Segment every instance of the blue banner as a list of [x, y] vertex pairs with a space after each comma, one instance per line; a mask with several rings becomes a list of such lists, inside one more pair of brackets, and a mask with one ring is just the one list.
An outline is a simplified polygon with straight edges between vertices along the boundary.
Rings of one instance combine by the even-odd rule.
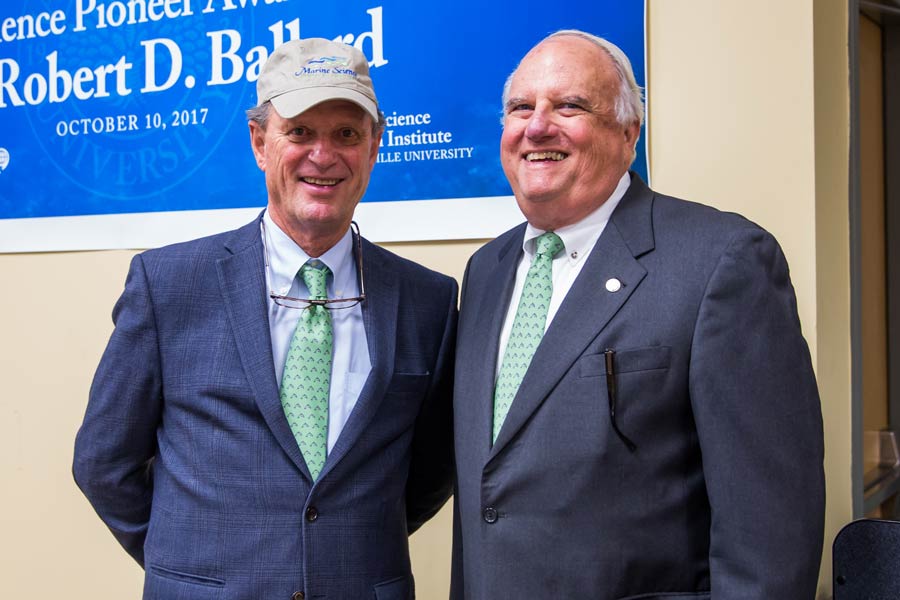
[[[550, 31], [574, 27], [601, 35], [621, 46], [631, 59], [639, 84], [644, 85], [644, 1], [570, 1], [563, 10], [538, 2], [490, 2], [466, 0], [432, 3], [381, 0], [310, 3], [302, 0], [27, 0], [4, 2], [0, 19], [0, 219], [12, 219], [259, 207], [266, 203], [264, 181], [251, 154], [244, 111], [255, 104], [255, 80], [268, 54], [282, 42], [303, 37], [338, 39], [361, 48], [368, 58], [380, 104], [388, 119], [378, 160], [364, 203], [500, 197], [511, 194], [499, 163], [500, 98], [503, 82], [527, 50]], [[646, 157], [642, 135], [634, 167], [646, 177]]]

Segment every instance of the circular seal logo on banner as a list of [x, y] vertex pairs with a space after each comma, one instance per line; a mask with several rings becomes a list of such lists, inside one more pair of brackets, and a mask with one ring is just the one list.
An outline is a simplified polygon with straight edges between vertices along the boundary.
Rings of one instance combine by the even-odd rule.
[[[40, 148], [41, 176], [50, 188], [57, 188], [50, 201], [61, 205], [49, 213], [69, 215], [65, 191], [73, 184], [89, 195], [78, 200], [78, 214], [167, 210], [184, 204], [183, 196], [203, 195], [203, 179], [226, 176], [235, 170], [210, 158], [222, 153], [222, 142], [235, 127], [245, 128], [244, 116], [253, 88], [245, 58], [253, 43], [253, 11], [235, 10], [222, 13], [219, 1], [208, 5], [217, 9], [204, 14], [205, 3], [175, 2], [151, 9], [150, 3], [116, 1], [74, 3], [65, 9], [63, 33], [18, 41], [18, 74], [6, 72], [12, 89], [4, 112], [23, 111], [33, 139], [24, 142]], [[27, 2], [23, 10], [33, 16], [53, 9], [47, 1]], [[168, 195], [175, 193], [183, 197], [180, 204]]]

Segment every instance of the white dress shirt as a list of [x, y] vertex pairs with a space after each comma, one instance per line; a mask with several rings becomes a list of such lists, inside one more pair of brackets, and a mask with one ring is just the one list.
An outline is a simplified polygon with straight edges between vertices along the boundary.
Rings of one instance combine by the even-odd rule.
[[[626, 172], [619, 181], [616, 188], [608, 199], [596, 209], [577, 223], [554, 230], [564, 243], [564, 250], [559, 252], [552, 262], [552, 293], [545, 327], [546, 331], [585, 263], [595, 244], [605, 228], [612, 213], [630, 185], [630, 175]], [[529, 222], [526, 226], [523, 242], [523, 253], [518, 264], [513, 292], [501, 332], [495, 378], [498, 376], [527, 274], [535, 254], [536, 239], [546, 231], [533, 227]]]
[[[361, 305], [348, 309], [330, 310], [333, 327], [333, 353], [329, 400], [329, 416], [327, 450], [331, 451], [354, 407], [371, 369]], [[309, 293], [304, 282], [297, 275], [301, 267], [311, 258], [283, 231], [277, 226], [266, 211], [263, 217], [264, 227], [261, 234], [267, 249], [269, 267], [266, 273], [268, 289], [276, 294], [308, 299]], [[318, 258], [332, 271], [327, 280], [327, 293], [329, 298], [351, 298], [359, 295], [353, 235], [349, 229], [339, 242]], [[268, 297], [268, 314], [276, 378], [280, 388], [284, 366], [292, 337], [302, 310], [280, 306]]]

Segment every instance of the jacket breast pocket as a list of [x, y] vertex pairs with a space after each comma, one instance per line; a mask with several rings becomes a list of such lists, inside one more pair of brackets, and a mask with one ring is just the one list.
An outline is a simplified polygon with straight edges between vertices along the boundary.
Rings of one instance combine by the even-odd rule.
[[380, 406], [379, 424], [386, 432], [396, 427], [400, 430], [406, 430], [411, 429], [419, 413], [430, 384], [430, 374], [399, 373], [395, 372], [392, 376], [385, 391], [383, 400]]
[[[667, 346], [650, 346], [644, 347], [615, 350], [613, 357], [613, 368], [616, 375], [645, 371], [668, 369], [670, 364], [671, 347]], [[594, 377], [603, 376], [607, 374], [606, 353], [584, 355], [579, 361], [580, 377]]]

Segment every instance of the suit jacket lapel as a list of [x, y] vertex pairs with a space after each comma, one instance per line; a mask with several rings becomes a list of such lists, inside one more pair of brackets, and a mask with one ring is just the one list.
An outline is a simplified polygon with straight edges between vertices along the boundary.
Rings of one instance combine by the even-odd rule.
[[[652, 205], [652, 193], [636, 175], [632, 173], [632, 184], [592, 251], [579, 275], [568, 293], [536, 351], [491, 452], [491, 457], [499, 453], [544, 401], [561, 379], [635, 290], [646, 275], [646, 270], [635, 258], [653, 248], [651, 213]], [[605, 283], [616, 278], [622, 285], [616, 292], [608, 290]]]
[[320, 478], [333, 468], [354, 445], [372, 419], [382, 401], [394, 371], [399, 295], [397, 276], [390, 263], [376, 246], [363, 239], [362, 243], [367, 297], [362, 306], [364, 324], [372, 369], [357, 402], [326, 461]]
[[477, 305], [467, 302], [466, 309], [476, 314], [473, 328], [479, 336], [478, 342], [471, 347], [477, 351], [464, 358], [469, 366], [470, 382], [465, 384], [457, 380], [456, 385], [467, 385], [478, 393], [473, 404], [476, 410], [475, 443], [480, 455], [486, 457], [490, 453], [492, 440], [493, 403], [500, 335], [514, 286], [516, 270], [522, 253], [521, 246], [525, 228], [524, 224], [517, 228], [506, 245], [499, 250], [495, 268], [484, 273], [486, 281], [468, 282], [473, 286], [477, 286]]
[[275, 375], [268, 318], [267, 297], [264, 256], [261, 242], [259, 218], [250, 224], [236, 231], [234, 235], [226, 244], [226, 248], [231, 254], [217, 262], [217, 269], [223, 302], [230, 322], [241, 363], [260, 412], [279, 443], [298, 468], [309, 477], [309, 472], [283, 411]]

